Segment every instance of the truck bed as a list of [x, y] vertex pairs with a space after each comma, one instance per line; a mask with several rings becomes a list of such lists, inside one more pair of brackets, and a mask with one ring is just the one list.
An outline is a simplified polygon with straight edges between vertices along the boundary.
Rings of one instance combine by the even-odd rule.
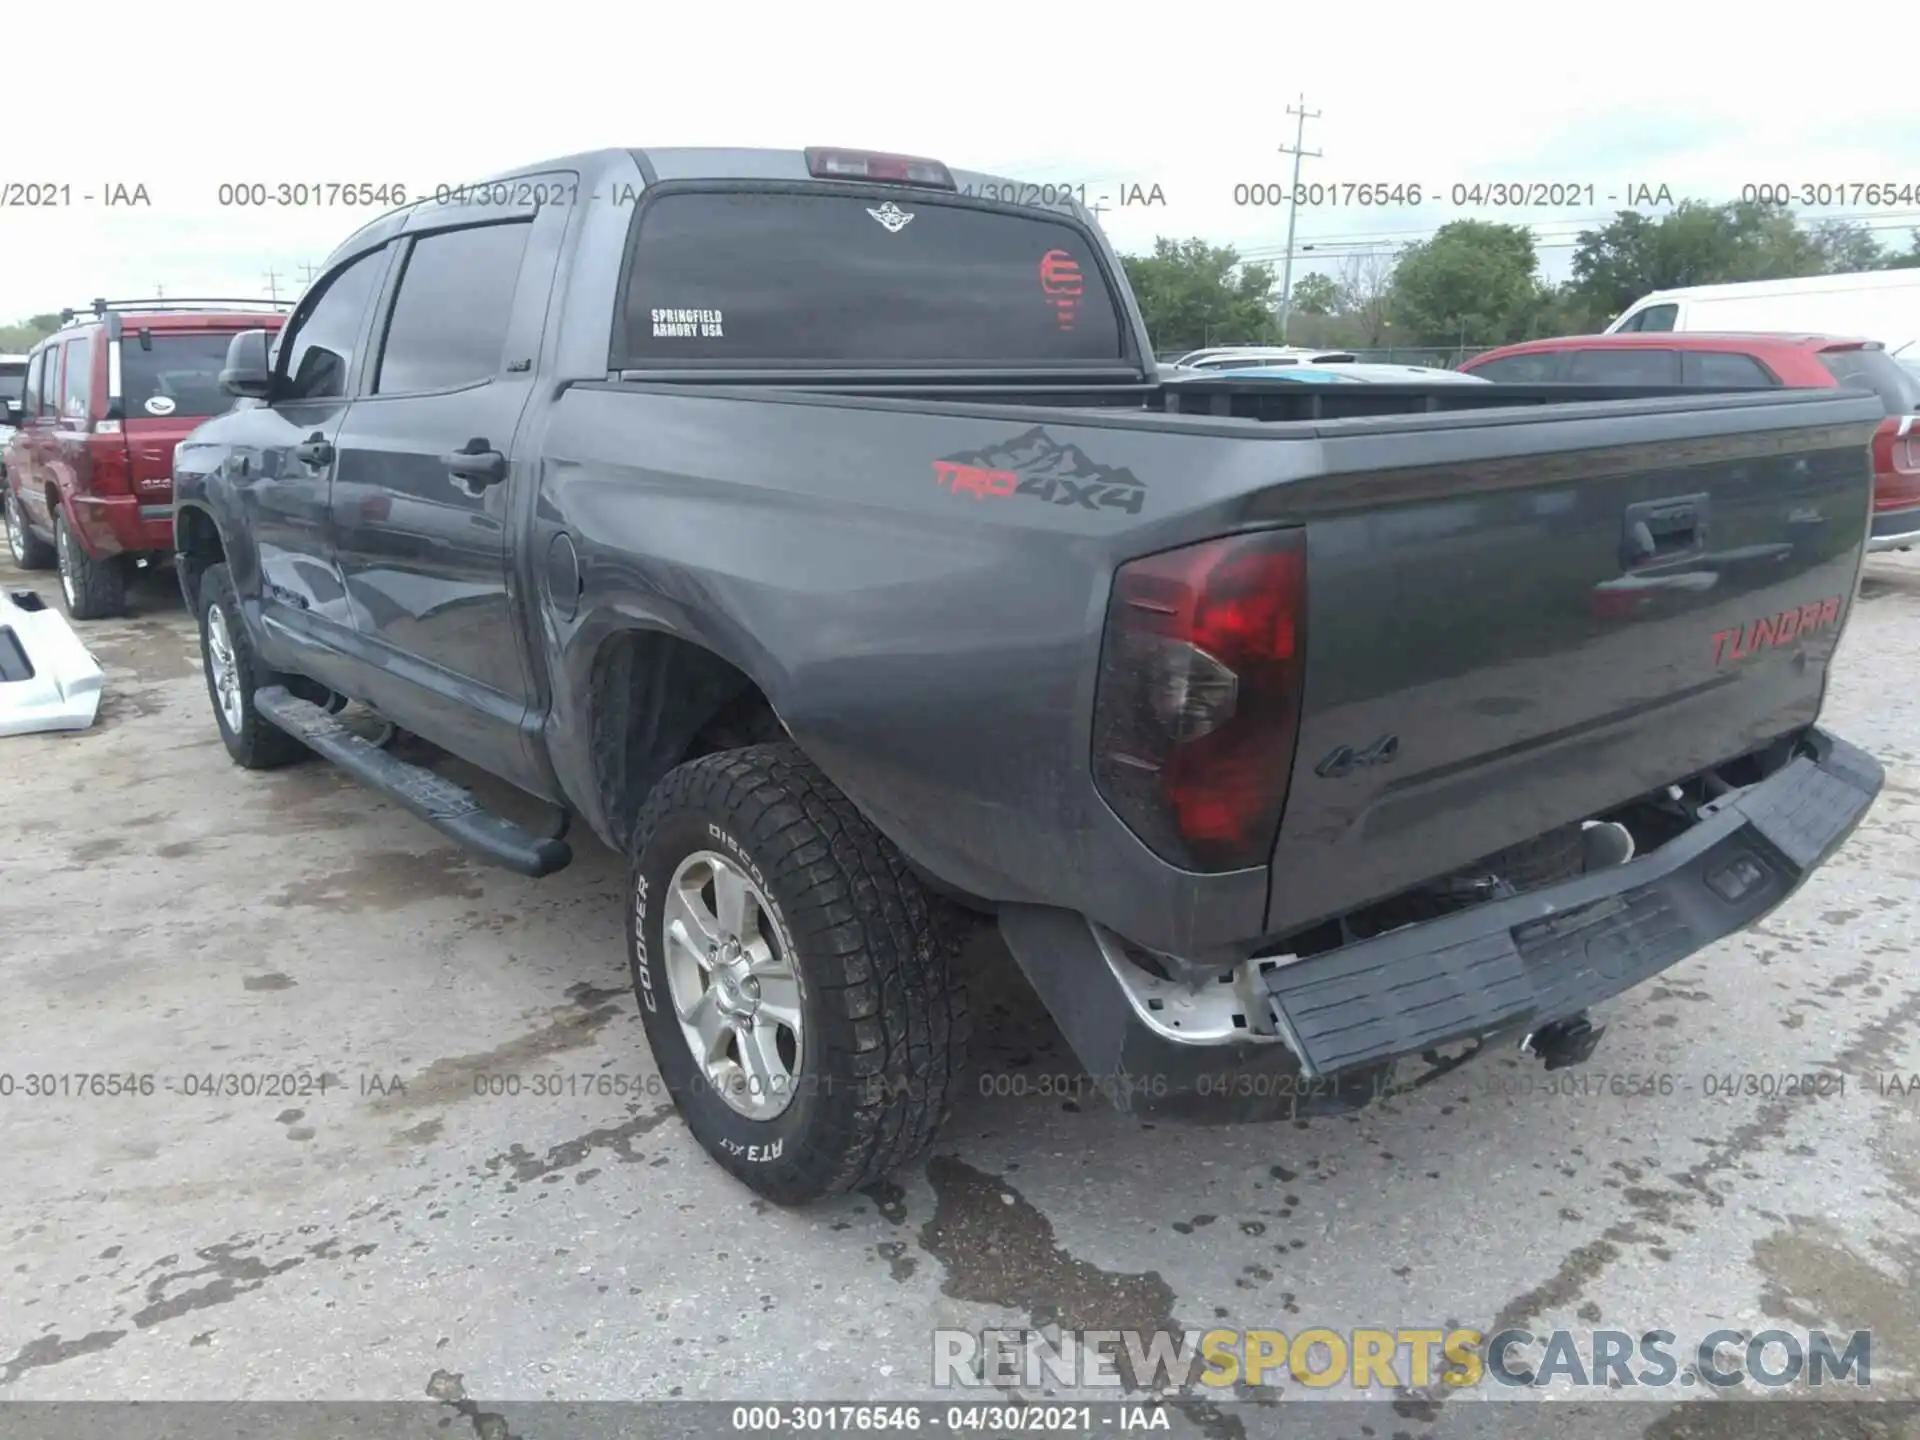
[[[865, 383], [851, 375], [784, 385], [614, 381], [574, 386], [558, 400], [542, 442], [545, 492], [556, 514], [587, 517], [586, 579], [623, 576], [639, 553], [660, 576], [658, 611], [752, 673], [795, 738], [924, 871], [981, 902], [1062, 905], [1171, 955], [1244, 952], [1250, 937], [1282, 936], [1735, 757], [1812, 721], [1863, 551], [1870, 488], [1866, 449], [1879, 401], [1838, 391], [1654, 394], [1527, 386], [1329, 387], [1210, 380], [1163, 387]], [[1255, 527], [1305, 526], [1308, 584], [1305, 692], [1291, 786], [1270, 865], [1211, 875], [1170, 869], [1115, 813], [1093, 784], [1089, 747], [1105, 608], [1116, 568], [1132, 558]], [[1198, 403], [1263, 414], [1346, 402], [1419, 411], [1316, 419], [1189, 413]], [[1394, 761], [1329, 778], [1314, 768], [1343, 747], [1360, 750], [1393, 736]], [[1632, 553], [1636, 523], [1656, 530], [1648, 557]], [[644, 466], [631, 453], [634, 434], [650, 437]], [[1778, 643], [1784, 614], [1809, 620]]]

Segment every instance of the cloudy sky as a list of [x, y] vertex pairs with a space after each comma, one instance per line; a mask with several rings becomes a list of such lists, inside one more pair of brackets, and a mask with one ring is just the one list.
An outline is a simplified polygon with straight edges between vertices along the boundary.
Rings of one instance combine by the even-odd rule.
[[[1201, 235], [1271, 258], [1284, 246], [1285, 210], [1235, 203], [1236, 186], [1286, 181], [1297, 98], [1311, 110], [1302, 181], [1420, 184], [1430, 197], [1423, 207], [1301, 209], [1302, 270], [1361, 245], [1398, 245], [1473, 211], [1448, 203], [1456, 183], [1556, 183], [1576, 192], [1572, 206], [1498, 212], [1536, 227], [1547, 268], [1563, 273], [1575, 232], [1623, 204], [1631, 185], [1722, 201], [1754, 183], [1920, 185], [1920, 113], [1895, 57], [1891, 83], [1875, 83], [1873, 39], [1909, 13], [1881, 3], [1845, 6], [1831, 23], [1763, 23], [1749, 7], [1575, 6], [1450, 7], [1281, 4], [1139, 9], [1072, 4], [915, 7], [818, 1], [804, 6], [545, 4], [463, 8], [338, 0], [316, 9], [185, 0], [166, 8], [97, 0], [85, 7], [85, 30], [110, 37], [103, 83], [75, 86], [93, 68], [79, 34], [45, 65], [17, 22], [0, 45], [11, 137], [0, 150], [0, 321], [106, 296], [265, 295], [272, 271], [283, 296], [369, 213], [346, 208], [242, 209], [220, 205], [222, 183], [399, 184], [415, 193], [543, 158], [609, 145], [857, 146], [930, 155], [966, 168], [1085, 187], [1121, 248], [1147, 248], [1156, 235]], [[1920, 203], [1842, 207], [1897, 241], [1920, 222]], [[69, 186], [70, 205], [22, 207], [31, 186]], [[106, 206], [113, 187], [144, 186], [150, 205]], [[1166, 204], [1121, 207], [1122, 187], [1137, 185]]]

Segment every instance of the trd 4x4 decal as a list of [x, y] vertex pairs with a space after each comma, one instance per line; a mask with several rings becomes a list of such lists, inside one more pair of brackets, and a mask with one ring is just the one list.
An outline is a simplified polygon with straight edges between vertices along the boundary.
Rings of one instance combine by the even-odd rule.
[[1113, 508], [1134, 516], [1142, 512], [1147, 487], [1129, 469], [1099, 465], [1076, 446], [1057, 442], [1038, 426], [1001, 444], [932, 461], [936, 482], [956, 495], [971, 495], [975, 498], [1025, 496], [1056, 505], [1098, 511]]

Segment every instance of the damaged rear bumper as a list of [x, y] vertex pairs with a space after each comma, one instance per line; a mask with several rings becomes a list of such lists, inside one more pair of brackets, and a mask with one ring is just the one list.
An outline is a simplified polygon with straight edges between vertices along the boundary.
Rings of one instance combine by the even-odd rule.
[[1246, 966], [1220, 982], [1241, 992], [1241, 1015], [1224, 1031], [1217, 1018], [1234, 1010], [1231, 1001], [1202, 1006], [1187, 1034], [1178, 1008], [1130, 975], [1111, 941], [1078, 916], [1037, 907], [1011, 907], [1001, 914], [1001, 931], [1097, 1087], [1126, 1109], [1182, 1112], [1219, 1120], [1349, 1108], [1378, 1094], [1400, 1060], [1455, 1042], [1533, 1031], [1620, 994], [1713, 942], [1752, 925], [1787, 898], [1853, 832], [1882, 786], [1885, 770], [1871, 755], [1822, 731], [1810, 729], [1794, 758], [1770, 777], [1707, 806], [1699, 822], [1658, 849], [1626, 863], [1302, 959]]

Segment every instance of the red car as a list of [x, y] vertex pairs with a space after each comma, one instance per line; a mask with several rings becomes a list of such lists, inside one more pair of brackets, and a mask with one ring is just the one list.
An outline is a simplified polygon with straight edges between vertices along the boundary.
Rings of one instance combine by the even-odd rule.
[[172, 470], [174, 447], [204, 420], [234, 406], [218, 383], [230, 340], [238, 332], [259, 327], [277, 332], [287, 308], [249, 301], [99, 302], [86, 312], [65, 311], [63, 328], [33, 348], [4, 461], [6, 526], [13, 560], [24, 569], [58, 568], [68, 613], [77, 620], [122, 614], [129, 570], [172, 554], [173, 547]]
[[1692, 332], [1645, 332], [1563, 337], [1522, 343], [1486, 351], [1457, 368], [1494, 382], [1682, 386], [1722, 389], [1781, 386], [1797, 388], [1848, 387], [1873, 391], [1882, 398], [1888, 413], [1872, 444], [1875, 483], [1869, 550], [1906, 549], [1920, 541], [1920, 379], [1889, 356], [1878, 342], [1804, 334], [1735, 334]]

